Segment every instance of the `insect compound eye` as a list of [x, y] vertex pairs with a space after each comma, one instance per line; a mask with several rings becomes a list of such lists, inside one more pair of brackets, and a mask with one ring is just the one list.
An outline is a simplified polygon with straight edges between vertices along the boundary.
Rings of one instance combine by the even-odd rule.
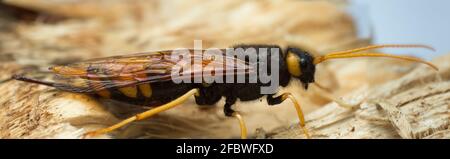
[[306, 60], [305, 57], [300, 57], [300, 66], [303, 68], [307, 66]]
[[309, 54], [306, 52], [301, 52], [303, 53], [299, 53], [299, 61], [300, 65], [302, 68], [303, 69], [307, 69], [309, 67], [309, 63], [311, 60]]

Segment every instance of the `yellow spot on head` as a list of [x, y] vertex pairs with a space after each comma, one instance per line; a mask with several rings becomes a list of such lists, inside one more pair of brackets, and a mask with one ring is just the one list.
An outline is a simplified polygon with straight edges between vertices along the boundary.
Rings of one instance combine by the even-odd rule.
[[123, 93], [124, 95], [128, 97], [135, 98], [137, 97], [137, 90], [136, 86], [127, 86], [129, 87], [125, 87], [119, 88], [119, 91]]
[[293, 76], [298, 77], [302, 74], [301, 71], [300, 61], [299, 57], [294, 54], [288, 51], [286, 59], [287, 66], [289, 73]]
[[138, 85], [140, 91], [143, 95], [144, 96], [148, 98], [151, 97], [152, 93], [152, 91], [151, 87], [149, 83], [145, 83], [147, 84], [142, 84]]

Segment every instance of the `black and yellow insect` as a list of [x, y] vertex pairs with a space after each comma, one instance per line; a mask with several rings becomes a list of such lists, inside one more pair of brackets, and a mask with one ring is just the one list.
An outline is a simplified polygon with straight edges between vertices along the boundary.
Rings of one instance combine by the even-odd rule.
[[[250, 101], [266, 96], [269, 105], [277, 105], [289, 98], [294, 103], [303, 132], [309, 138], [309, 134], [305, 126], [304, 116], [299, 104], [290, 93], [285, 93], [278, 96], [271, 94], [267, 95], [260, 93], [261, 87], [268, 85], [259, 81], [255, 83], [246, 82], [242, 83], [174, 83], [171, 74], [174, 67], [191, 63], [181, 60], [201, 60], [201, 66], [223, 66], [214, 73], [227, 76], [227, 72], [238, 73], [240, 68], [246, 68], [243, 73], [247, 75], [251, 67], [248, 59], [237, 56], [230, 56], [221, 53], [221, 58], [235, 61], [235, 65], [231, 67], [222, 67], [227, 65], [226, 60], [220, 60], [204, 59], [206, 52], [199, 56], [192, 53], [196, 50], [188, 50], [190, 58], [167, 58], [176, 53], [171, 50], [94, 59], [62, 66], [54, 66], [50, 69], [56, 80], [46, 81], [28, 77], [24, 75], [15, 75], [13, 79], [46, 85], [65, 91], [90, 94], [101, 97], [137, 105], [148, 106], [154, 108], [126, 119], [110, 127], [90, 132], [85, 135], [96, 135], [110, 132], [134, 121], [141, 120], [179, 105], [194, 95], [197, 105], [212, 105], [218, 102], [221, 98], [225, 96], [224, 112], [226, 116], [235, 117], [239, 120], [241, 131], [241, 138], [247, 138], [247, 132], [244, 121], [239, 113], [234, 111], [232, 107], [238, 99], [242, 101]], [[300, 48], [294, 47], [283, 48], [273, 45], [239, 45], [232, 48], [255, 48], [257, 55], [262, 47], [270, 51], [262, 58], [269, 58], [277, 53], [280, 60], [276, 61], [279, 68], [277, 72], [279, 76], [279, 85], [284, 88], [293, 80], [299, 80], [306, 90], [309, 84], [315, 82], [316, 65], [330, 59], [361, 57], [388, 57], [423, 63], [437, 70], [437, 67], [430, 63], [414, 57], [402, 56], [374, 52], [370, 53], [364, 51], [387, 47], [398, 48], [404, 47], [431, 48], [423, 45], [376, 45], [344, 51], [330, 53], [323, 56], [314, 56]], [[183, 72], [190, 74], [201, 73], [203, 69], [190, 69]], [[266, 61], [265, 66], [271, 67], [271, 63]], [[274, 48], [281, 51], [275, 52], [270, 52]], [[248, 67], [235, 67], [237, 66], [250, 66]]]

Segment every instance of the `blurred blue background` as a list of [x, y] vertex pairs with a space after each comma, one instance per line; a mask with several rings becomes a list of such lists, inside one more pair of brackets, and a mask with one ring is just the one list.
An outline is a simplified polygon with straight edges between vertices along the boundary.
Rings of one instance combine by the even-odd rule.
[[436, 48], [437, 52], [433, 52], [414, 49], [401, 50], [395, 49], [385, 49], [386, 52], [404, 54], [414, 55], [428, 59], [432, 56], [436, 56], [440, 54], [450, 53], [450, 0], [349, 0], [352, 4], [350, 9], [358, 20], [358, 24], [360, 29], [360, 36], [366, 37], [370, 36], [370, 32], [373, 31], [374, 43], [377, 44], [398, 43], [403, 44], [409, 43], [414, 44], [426, 44]]

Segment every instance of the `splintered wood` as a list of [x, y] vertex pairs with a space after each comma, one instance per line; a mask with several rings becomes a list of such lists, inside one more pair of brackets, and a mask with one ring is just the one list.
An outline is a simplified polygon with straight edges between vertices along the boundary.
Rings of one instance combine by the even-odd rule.
[[[370, 39], [358, 39], [353, 21], [343, 8], [346, 2], [339, 0], [317, 1], [283, 0], [277, 1], [268, 0], [250, 1], [236, 0], [218, 1], [196, 0], [191, 1], [137, 0], [126, 1], [114, 0], [98, 0], [92, 1], [62, 0], [52, 3], [42, 0], [3, 0], [0, 6], [0, 138], [80, 138], [85, 131], [106, 127], [148, 108], [109, 101], [99, 100], [89, 96], [60, 91], [47, 87], [8, 79], [11, 75], [32, 70], [45, 70], [51, 65], [64, 64], [85, 59], [150, 51], [183, 48], [192, 48], [195, 40], [203, 40], [202, 48], [224, 48], [239, 44], [276, 44], [284, 47], [290, 45], [304, 48], [315, 54], [323, 54], [329, 51], [343, 50], [369, 44]], [[306, 92], [297, 81], [293, 81], [288, 88], [282, 89], [280, 93], [290, 92], [299, 100], [305, 113], [313, 112], [307, 116], [309, 126], [315, 138], [448, 138], [448, 98], [446, 98], [449, 76], [447, 63], [448, 59], [435, 62], [441, 69], [438, 76], [431, 70], [412, 63], [376, 59], [340, 60], [324, 63], [317, 66], [316, 81], [337, 95], [346, 97], [345, 101], [352, 103], [362, 103], [351, 110], [343, 109], [334, 104], [323, 105], [332, 102], [313, 86]], [[223, 100], [214, 106], [198, 107], [192, 99], [181, 107], [162, 113], [148, 120], [133, 123], [122, 129], [99, 138], [239, 138], [239, 127], [234, 119], [225, 117], [223, 113]], [[243, 114], [251, 137], [266, 138], [303, 138], [297, 129], [295, 109], [289, 100], [275, 107], [268, 107], [265, 97], [261, 101], [239, 102], [235, 108]]]

